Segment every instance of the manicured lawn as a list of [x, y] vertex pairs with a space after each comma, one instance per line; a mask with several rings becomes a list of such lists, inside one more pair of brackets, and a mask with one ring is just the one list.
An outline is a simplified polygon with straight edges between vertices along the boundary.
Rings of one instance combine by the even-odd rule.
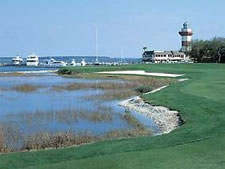
[[[180, 111], [185, 123], [182, 127], [167, 135], [151, 137], [152, 136], [101, 142], [74, 148], [70, 148], [27, 153], [16, 153], [0, 156], [0, 168], [4, 169], [29, 168], [58, 168], [69, 169], [76, 168], [81, 169], [122, 168], [136, 169], [153, 168], [165, 169], [198, 168], [210, 168], [214, 169], [221, 168], [225, 168], [225, 65], [213, 64], [192, 64], [188, 65], [182, 64], [162, 65], [133, 65], [120, 67], [121, 70], [144, 70], [152, 72], [182, 73], [191, 80], [175, 84], [166, 89], [154, 94], [145, 96], [145, 99], [153, 104], [163, 105]], [[87, 72], [113, 70], [117, 70], [117, 67], [102, 67], [98, 68], [92, 67], [70, 69], [70, 71], [83, 72]]]

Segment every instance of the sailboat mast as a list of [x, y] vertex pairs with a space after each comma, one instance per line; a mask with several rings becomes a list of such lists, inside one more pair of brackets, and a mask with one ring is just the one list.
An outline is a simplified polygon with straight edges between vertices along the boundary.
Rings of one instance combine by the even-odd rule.
[[123, 52], [123, 48], [121, 46], [121, 53], [120, 58], [121, 64], [123, 61], [123, 56], [124, 58], [123, 54], [124, 56]]
[[96, 26], [96, 62], [98, 62], [98, 47], [99, 49], [98, 42], [98, 30]]

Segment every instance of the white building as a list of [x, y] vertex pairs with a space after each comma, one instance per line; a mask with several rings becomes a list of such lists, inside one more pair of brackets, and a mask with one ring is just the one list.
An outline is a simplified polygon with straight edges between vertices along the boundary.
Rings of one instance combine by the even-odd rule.
[[173, 63], [188, 62], [189, 59], [184, 52], [174, 51], [144, 51], [143, 55], [142, 56], [142, 61], [144, 62], [161, 63]]

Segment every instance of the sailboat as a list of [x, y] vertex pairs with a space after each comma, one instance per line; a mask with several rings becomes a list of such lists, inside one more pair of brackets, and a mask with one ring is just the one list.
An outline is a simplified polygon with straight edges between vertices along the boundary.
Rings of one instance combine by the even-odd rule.
[[81, 66], [86, 66], [87, 64], [85, 60], [86, 59], [82, 59], [81, 64], [80, 62]]
[[70, 64], [70, 66], [77, 66], [77, 64], [75, 60], [76, 59], [73, 59]]

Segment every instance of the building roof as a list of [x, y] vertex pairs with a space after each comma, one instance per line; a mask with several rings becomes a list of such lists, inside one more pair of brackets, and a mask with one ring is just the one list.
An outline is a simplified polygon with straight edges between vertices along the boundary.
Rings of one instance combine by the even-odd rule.
[[162, 55], [168, 55], [173, 53], [170, 51], [159, 51], [161, 52], [155, 51], [155, 54]]
[[149, 55], [154, 53], [154, 51], [145, 51], [143, 54]]
[[170, 51], [174, 54], [172, 55], [185, 55], [185, 53], [184, 52], [176, 51]]
[[145, 51], [144, 54], [146, 55], [150, 55], [154, 54], [159, 55], [185, 55], [185, 53], [184, 52], [176, 51], [156, 51], [152, 50], [154, 51]]

